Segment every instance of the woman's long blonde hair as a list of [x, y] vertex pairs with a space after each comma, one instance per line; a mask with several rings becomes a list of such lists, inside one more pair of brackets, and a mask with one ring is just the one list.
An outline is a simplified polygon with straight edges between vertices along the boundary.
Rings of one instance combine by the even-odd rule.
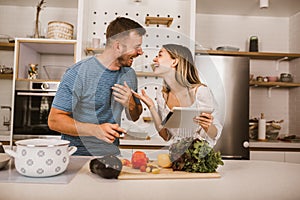
[[[196, 87], [203, 85], [200, 80], [197, 68], [196, 68], [192, 54], [190, 50], [186, 47], [181, 45], [175, 44], [164, 44], [166, 45], [161, 46], [166, 49], [166, 50], [170, 55], [172, 59], [178, 59], [178, 63], [176, 67], [175, 79], [179, 84], [188, 89]], [[169, 86], [164, 82], [163, 91], [163, 92], [168, 93], [170, 90]]]

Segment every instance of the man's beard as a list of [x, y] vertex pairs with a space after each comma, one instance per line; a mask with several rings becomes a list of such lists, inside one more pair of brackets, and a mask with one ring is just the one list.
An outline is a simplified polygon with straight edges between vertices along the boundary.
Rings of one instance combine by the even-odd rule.
[[[118, 56], [118, 61], [121, 67], [122, 66], [127, 67], [131, 67], [133, 62], [133, 57], [128, 55], [123, 55], [119, 57]], [[131, 60], [132, 58], [132, 62]]]

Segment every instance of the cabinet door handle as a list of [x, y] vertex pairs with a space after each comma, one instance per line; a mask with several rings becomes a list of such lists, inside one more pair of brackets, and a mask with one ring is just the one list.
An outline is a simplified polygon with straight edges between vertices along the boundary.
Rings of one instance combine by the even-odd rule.
[[56, 93], [55, 92], [43, 93], [39, 93], [25, 92], [17, 92], [17, 95], [20, 96], [55, 96]]

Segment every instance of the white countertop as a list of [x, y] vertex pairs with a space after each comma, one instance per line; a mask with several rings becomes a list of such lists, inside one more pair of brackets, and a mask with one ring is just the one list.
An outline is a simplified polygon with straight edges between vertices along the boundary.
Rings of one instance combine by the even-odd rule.
[[300, 193], [299, 189], [300, 181], [300, 165], [298, 164], [276, 162], [264, 161], [247, 161], [225, 160], [225, 165], [218, 168], [222, 178], [206, 179], [182, 179], [160, 180], [114, 180], [104, 179], [95, 174], [92, 174], [89, 169], [89, 161], [83, 166], [70, 183], [66, 184], [42, 184], [20, 183], [0, 183], [1, 194], [0, 199], [13, 200], [25, 199], [36, 200], [61, 199], [65, 200], [90, 199], [102, 199], [109, 200], [128, 199], [132, 200], [149, 199], [157, 200], [166, 199], [176, 200], [189, 199], [207, 199], [211, 200], [216, 199], [232, 200], [237, 199], [265, 200], [300, 199]]
[[274, 140], [260, 141], [255, 141], [251, 140], [250, 143], [250, 148], [274, 148], [291, 149], [300, 149], [300, 143], [287, 142], [278, 140]]
[[[270, 140], [262, 141], [250, 140], [249, 144], [250, 146], [250, 148], [270, 148], [295, 149], [300, 149], [300, 143], [296, 143], [288, 142], [277, 140]], [[129, 145], [136, 146], [168, 146], [173, 142], [171, 141], [167, 141], [169, 142], [164, 141], [159, 135], [156, 135], [152, 137], [151, 136], [150, 140], [132, 140], [122, 139], [121, 138], [120, 143], [121, 147], [123, 145], [131, 146]]]

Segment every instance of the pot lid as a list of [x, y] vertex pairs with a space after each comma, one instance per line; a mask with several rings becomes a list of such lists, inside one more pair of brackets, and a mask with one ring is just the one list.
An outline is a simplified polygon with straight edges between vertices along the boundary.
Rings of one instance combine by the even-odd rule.
[[15, 143], [20, 146], [35, 147], [49, 147], [62, 146], [69, 145], [70, 142], [66, 140], [52, 139], [28, 139], [24, 140], [20, 140], [16, 142]]

